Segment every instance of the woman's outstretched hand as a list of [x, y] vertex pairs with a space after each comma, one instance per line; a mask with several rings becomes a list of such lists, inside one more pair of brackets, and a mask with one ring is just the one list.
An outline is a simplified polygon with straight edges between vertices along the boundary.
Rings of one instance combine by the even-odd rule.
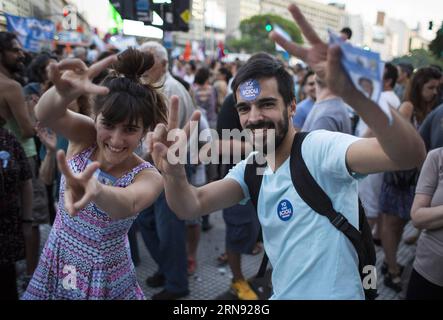
[[103, 95], [108, 93], [109, 91], [106, 87], [97, 85], [91, 81], [110, 65], [117, 61], [117, 56], [113, 55], [93, 64], [88, 68], [82, 60], [78, 59], [67, 59], [63, 60], [58, 63], [52, 63], [48, 66], [49, 70], [49, 80], [54, 83], [54, 85], [57, 91], [61, 96], [72, 100], [83, 94], [96, 94]]
[[93, 162], [87, 166], [87, 168], [82, 172], [78, 174], [73, 174], [67, 163], [64, 151], [60, 150], [57, 153], [57, 161], [59, 169], [65, 177], [66, 185], [65, 184], [64, 202], [66, 211], [72, 216], [74, 216], [89, 203], [92, 201], [99, 191], [100, 184], [95, 177], [93, 177], [94, 172], [98, 169], [100, 165], [99, 162]]

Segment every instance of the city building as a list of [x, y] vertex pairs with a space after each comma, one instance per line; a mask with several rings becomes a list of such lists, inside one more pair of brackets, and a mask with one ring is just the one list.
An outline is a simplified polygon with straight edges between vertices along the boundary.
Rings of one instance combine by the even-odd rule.
[[279, 15], [287, 19], [292, 21], [293, 19], [290, 13], [287, 9], [290, 3], [294, 3], [299, 7], [301, 11], [305, 16], [307, 20], [313, 27], [322, 40], [327, 41], [329, 38], [328, 33], [328, 29], [339, 32], [345, 23], [345, 15], [344, 6], [333, 4], [335, 5], [329, 5], [310, 0], [261, 0], [261, 14], [265, 14], [267, 13]]
[[261, 4], [262, 1], [258, 0], [226, 0], [226, 38], [238, 38], [241, 36], [239, 27], [241, 21], [250, 17], [256, 15], [260, 14]]

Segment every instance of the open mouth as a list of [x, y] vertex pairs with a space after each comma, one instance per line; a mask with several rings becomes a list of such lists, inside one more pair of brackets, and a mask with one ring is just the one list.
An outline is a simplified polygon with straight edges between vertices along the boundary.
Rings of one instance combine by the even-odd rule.
[[126, 149], [124, 148], [118, 148], [111, 146], [107, 144], [104, 145], [112, 152], [115, 153], [120, 153], [124, 151]]

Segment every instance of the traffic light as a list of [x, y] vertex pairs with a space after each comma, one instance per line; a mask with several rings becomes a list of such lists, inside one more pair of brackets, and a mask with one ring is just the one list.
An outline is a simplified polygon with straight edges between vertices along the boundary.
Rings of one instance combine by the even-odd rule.
[[271, 32], [273, 28], [271, 22], [268, 20], [266, 20], [265, 30], [268, 32]]
[[429, 23], [428, 30], [432, 30], [433, 28], [433, 21], [429, 21]]

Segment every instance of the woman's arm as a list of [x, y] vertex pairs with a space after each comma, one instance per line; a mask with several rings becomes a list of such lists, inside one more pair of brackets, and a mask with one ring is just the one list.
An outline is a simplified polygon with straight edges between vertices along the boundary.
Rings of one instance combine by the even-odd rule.
[[88, 68], [80, 59], [70, 59], [64, 60], [59, 63], [54, 63], [49, 65], [49, 78], [55, 85], [43, 94], [35, 108], [36, 117], [41, 122], [42, 126], [49, 127], [69, 140], [78, 144], [89, 145], [95, 142], [95, 129], [93, 120], [88, 117], [75, 113], [67, 109], [67, 106], [81, 95], [90, 94], [106, 94], [110, 91], [107, 88], [93, 84], [92, 79], [99, 73], [116, 60], [114, 55], [95, 64]]
[[412, 221], [415, 227], [419, 229], [427, 229], [429, 230], [443, 228], [443, 205], [438, 206], [434, 207], [430, 207], [432, 197], [428, 195], [422, 194], [416, 194], [414, 200], [411, 211], [411, 215]]
[[149, 170], [144, 170], [137, 175], [133, 183], [129, 186], [124, 188], [108, 186], [98, 183], [97, 193], [93, 196], [92, 200], [99, 208], [105, 212], [114, 220], [124, 219], [136, 215], [144, 209], [152, 205], [163, 190], [163, 177], [154, 169]]
[[88, 203], [93, 202], [102, 210], [108, 214], [114, 220], [123, 219], [137, 214], [142, 210], [150, 206], [160, 194], [163, 189], [163, 181], [162, 177], [155, 169], [145, 170], [141, 171], [135, 178], [133, 183], [129, 186], [125, 188], [102, 185], [93, 175], [99, 166], [99, 162], [93, 162], [82, 172], [78, 174], [73, 174], [67, 164], [65, 155], [63, 151], [57, 152], [57, 160], [61, 173], [64, 174], [66, 183], [65, 192], [65, 208], [71, 216], [76, 215], [79, 210], [85, 207]]

